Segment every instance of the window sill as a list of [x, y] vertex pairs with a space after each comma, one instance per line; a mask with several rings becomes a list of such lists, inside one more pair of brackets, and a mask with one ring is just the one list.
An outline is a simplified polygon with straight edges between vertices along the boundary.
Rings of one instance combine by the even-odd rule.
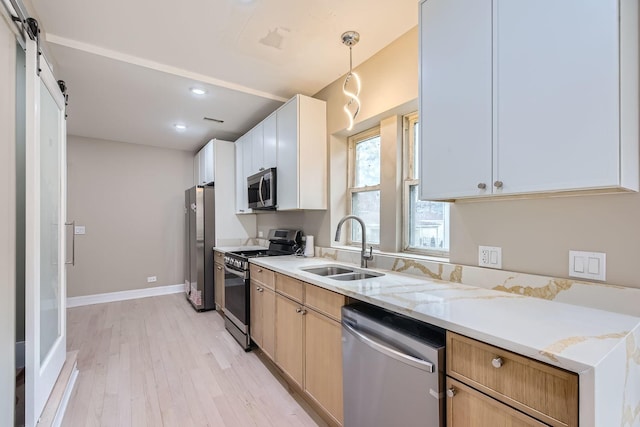
[[[372, 253], [375, 255], [380, 255], [392, 257], [413, 259], [417, 260], [437, 262], [444, 263], [449, 263], [450, 259], [447, 257], [442, 257], [426, 255], [412, 252], [384, 252], [374, 248]], [[336, 249], [360, 253], [361, 251], [361, 247], [342, 245], [332, 245], [331, 248]]]

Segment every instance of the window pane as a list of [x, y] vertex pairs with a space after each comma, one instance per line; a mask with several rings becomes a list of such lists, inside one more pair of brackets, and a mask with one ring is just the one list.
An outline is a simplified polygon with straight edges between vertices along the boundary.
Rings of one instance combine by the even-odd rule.
[[355, 187], [359, 187], [377, 185], [380, 183], [380, 137], [376, 136], [356, 143], [355, 150]]
[[[380, 190], [371, 191], [352, 193], [352, 213], [360, 218], [365, 222], [367, 234], [366, 238], [368, 244], [380, 244]], [[356, 221], [352, 221], [351, 226], [351, 242], [361, 242], [362, 238], [361, 227]]]
[[410, 190], [409, 223], [409, 245], [411, 248], [442, 251], [449, 251], [449, 207], [447, 203], [443, 202], [436, 202], [422, 201], [418, 200], [418, 185], [411, 185]]

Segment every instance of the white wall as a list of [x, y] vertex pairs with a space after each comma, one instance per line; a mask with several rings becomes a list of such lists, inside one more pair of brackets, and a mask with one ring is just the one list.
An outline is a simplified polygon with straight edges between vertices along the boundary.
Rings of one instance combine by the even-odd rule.
[[[68, 219], [86, 227], [86, 235], [76, 235], [76, 266], [68, 268], [67, 285], [69, 297], [89, 295], [184, 283], [184, 191], [193, 185], [193, 154], [189, 152], [132, 144], [68, 136]], [[157, 276], [157, 283], [147, 283], [147, 276]]]
[[15, 245], [15, 131], [15, 105], [16, 77], [15, 73], [16, 45], [15, 37], [3, 15], [0, 12], [0, 205], [0, 419], [4, 425], [13, 425], [14, 412], [15, 380]]

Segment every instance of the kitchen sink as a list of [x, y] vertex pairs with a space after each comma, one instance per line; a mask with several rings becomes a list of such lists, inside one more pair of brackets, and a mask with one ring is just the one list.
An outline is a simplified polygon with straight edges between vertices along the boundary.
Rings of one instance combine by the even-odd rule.
[[303, 269], [303, 271], [322, 276], [330, 276], [340, 274], [349, 273], [353, 273], [355, 270], [347, 268], [340, 266], [329, 265], [325, 266], [311, 268], [307, 268]]
[[360, 280], [384, 276], [384, 274], [375, 272], [362, 270], [338, 265], [327, 265], [316, 267], [304, 268], [301, 270], [314, 274], [326, 277], [330, 279], [342, 281], [347, 281]]
[[353, 272], [353, 273], [337, 275], [328, 278], [330, 278], [335, 280], [346, 281], [361, 280], [366, 279], [383, 276], [384, 274], [380, 273], [364, 272]]

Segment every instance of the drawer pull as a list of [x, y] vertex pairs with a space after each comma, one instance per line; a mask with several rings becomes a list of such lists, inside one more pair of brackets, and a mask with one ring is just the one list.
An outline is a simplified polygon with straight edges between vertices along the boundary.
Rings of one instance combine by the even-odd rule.
[[446, 392], [447, 397], [452, 398], [456, 395], [457, 392], [455, 388], [454, 387], [450, 387]]
[[486, 189], [486, 184], [484, 183], [479, 183], [477, 186], [477, 188], [482, 190]]
[[301, 308], [297, 308], [296, 311], [296, 313], [301, 313], [302, 311], [302, 309]]
[[259, 273], [263, 272], [263, 270], [259, 268], [258, 270], [257, 268], [257, 272]]
[[502, 367], [504, 363], [503, 359], [500, 357], [496, 357], [492, 359], [491, 363], [493, 367], [497, 369]]
[[219, 270], [222, 270], [222, 267], [221, 266], [217, 266], [218, 271]]

